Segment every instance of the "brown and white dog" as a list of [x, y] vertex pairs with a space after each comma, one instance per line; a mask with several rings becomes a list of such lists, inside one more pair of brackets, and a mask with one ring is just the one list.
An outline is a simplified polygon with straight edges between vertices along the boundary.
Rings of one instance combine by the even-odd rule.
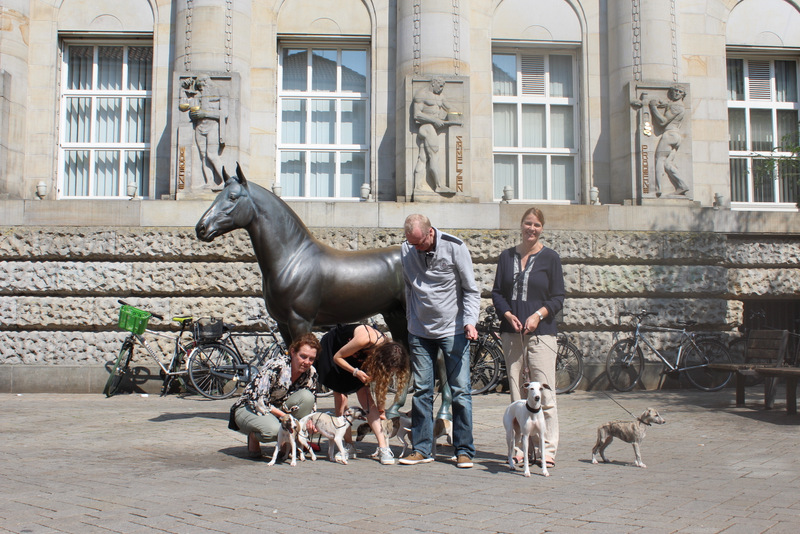
[[603, 424], [597, 429], [597, 441], [592, 450], [592, 464], [598, 464], [597, 457], [598, 452], [604, 463], [609, 461], [604, 454], [605, 450], [615, 437], [632, 444], [635, 455], [635, 466], [643, 468], [647, 467], [642, 460], [640, 449], [640, 445], [645, 436], [647, 427], [653, 424], [664, 424], [665, 421], [654, 408], [647, 408], [636, 421], [614, 421]]
[[[411, 447], [410, 437], [411, 435], [411, 419], [407, 416], [400, 416], [381, 421], [383, 432], [388, 444], [391, 439], [396, 437], [401, 443], [403, 447], [401, 456], [405, 455], [406, 449]], [[356, 441], [362, 441], [372, 430], [368, 423], [365, 422], [358, 426], [357, 430]], [[379, 448], [370, 456], [376, 458], [379, 456]]]
[[[411, 418], [407, 414], [381, 421], [381, 422], [387, 442], [396, 437], [401, 443], [403, 448], [400, 454], [401, 457], [405, 455], [406, 450], [412, 448], [411, 437]], [[433, 448], [433, 455], [436, 455], [437, 438], [445, 437], [447, 441], [448, 445], [452, 446], [452, 421], [440, 418], [435, 421], [434, 427]], [[357, 430], [357, 441], [362, 441], [372, 430], [368, 423], [362, 423]], [[377, 449], [370, 457], [377, 457], [379, 453]]]
[[[274, 465], [281, 450], [287, 453], [291, 450], [290, 459], [291, 457], [290, 466], [296, 466], [297, 447], [300, 430], [299, 422], [290, 412], [280, 418], [280, 425], [277, 436], [277, 439], [272, 459], [268, 464], [270, 466]], [[301, 460], [305, 460], [302, 446], [301, 448]]]

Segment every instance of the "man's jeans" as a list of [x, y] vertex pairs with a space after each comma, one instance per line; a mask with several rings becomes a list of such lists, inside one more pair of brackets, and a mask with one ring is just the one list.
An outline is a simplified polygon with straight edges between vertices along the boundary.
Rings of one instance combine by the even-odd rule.
[[434, 419], [433, 408], [435, 364], [440, 349], [443, 353], [448, 383], [452, 392], [453, 430], [453, 443], [456, 455], [464, 454], [472, 458], [475, 454], [472, 426], [472, 408], [469, 355], [469, 344], [464, 334], [438, 339], [428, 339], [409, 334], [409, 343], [411, 355], [411, 368], [415, 391], [412, 403], [412, 437], [413, 449], [426, 457], [431, 457], [432, 452]]

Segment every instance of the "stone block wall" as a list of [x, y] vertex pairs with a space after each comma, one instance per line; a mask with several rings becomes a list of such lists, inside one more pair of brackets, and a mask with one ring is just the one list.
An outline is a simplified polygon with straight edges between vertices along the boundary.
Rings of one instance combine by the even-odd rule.
[[[0, 227], [0, 392], [37, 387], [27, 370], [51, 377], [50, 389], [100, 391], [107, 363], [113, 359], [125, 334], [117, 328], [118, 298], [167, 317], [166, 321], [151, 320], [151, 327], [167, 330], [173, 328], [168, 318], [176, 315], [221, 316], [231, 323], [248, 324], [248, 317], [265, 313], [260, 294], [261, 278], [247, 233], [240, 230], [204, 244], [195, 238], [193, 228], [97, 227]], [[800, 274], [797, 250], [800, 237], [738, 236], [707, 232], [593, 231], [547, 230], [542, 239], [561, 254], [568, 293], [559, 329], [570, 334], [590, 363], [600, 367], [611, 344], [627, 329], [619, 323], [619, 312], [646, 309], [659, 313], [657, 324], [674, 325], [676, 320], [697, 320], [698, 328], [729, 335], [742, 319], [742, 299], [763, 297], [790, 298], [800, 294]], [[449, 230], [466, 241], [472, 253], [477, 281], [482, 290], [483, 306], [489, 305], [497, 255], [518, 240], [518, 231], [464, 230]], [[355, 250], [398, 244], [402, 238], [396, 230], [357, 228], [312, 229], [316, 236], [338, 249]], [[76, 373], [94, 377], [86, 380], [75, 379]], [[658, 338], [667, 346], [671, 340]]]

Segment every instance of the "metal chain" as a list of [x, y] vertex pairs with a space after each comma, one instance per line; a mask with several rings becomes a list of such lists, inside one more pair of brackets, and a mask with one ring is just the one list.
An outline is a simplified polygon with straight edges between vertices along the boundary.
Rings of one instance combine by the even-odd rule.
[[672, 45], [672, 61], [673, 81], [678, 83], [678, 57], [677, 34], [676, 4], [675, 0], [671, 0], [670, 11], [671, 47]]
[[226, 0], [226, 11], [225, 16], [226, 20], [225, 35], [225, 72], [231, 72], [232, 68], [232, 53], [233, 45], [232, 40], [233, 0]]
[[185, 19], [185, 39], [184, 62], [185, 71], [191, 71], [192, 65], [191, 55], [192, 53], [191, 43], [192, 31], [193, 0], [186, 0]]
[[413, 11], [413, 72], [416, 76], [420, 74], [421, 66], [421, 8], [420, 6], [421, 0], [414, 0]]
[[453, 28], [454, 70], [455, 75], [458, 76], [460, 71], [460, 31], [459, 0], [452, 0], [453, 10]]
[[641, 25], [640, 4], [640, 0], [632, 0], [632, 17], [633, 47], [633, 75], [635, 81], [642, 81], [641, 49]]

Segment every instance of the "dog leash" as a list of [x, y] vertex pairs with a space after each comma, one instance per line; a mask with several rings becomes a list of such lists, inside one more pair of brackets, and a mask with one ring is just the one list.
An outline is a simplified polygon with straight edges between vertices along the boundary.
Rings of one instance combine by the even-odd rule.
[[604, 394], [611, 400], [619, 406], [626, 412], [634, 418], [634, 419], [638, 419], [635, 415], [628, 410], [622, 405], [607, 393], [607, 392], [603, 391]]

